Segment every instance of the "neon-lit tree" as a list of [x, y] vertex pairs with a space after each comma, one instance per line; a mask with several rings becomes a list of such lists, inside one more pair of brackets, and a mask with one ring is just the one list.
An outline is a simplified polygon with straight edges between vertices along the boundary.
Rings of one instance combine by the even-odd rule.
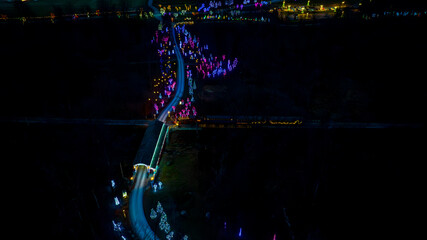
[[156, 110], [156, 114], [158, 114], [159, 107], [158, 106], [155, 102], [154, 104], [154, 109]]
[[153, 219], [157, 218], [157, 214], [155, 210], [153, 209], [151, 209], [150, 214], [150, 218]]
[[161, 213], [163, 212], [163, 208], [160, 202], [158, 200], [156, 208], [156, 212], [160, 214]]
[[[167, 222], [165, 222], [165, 228], [164, 229], [165, 233], [169, 233], [171, 229], [170, 228], [170, 224]], [[172, 238], [173, 236], [173, 231], [172, 233]]]
[[173, 238], [174, 234], [174, 233], [172, 230], [166, 237], [167, 240], [171, 240]]

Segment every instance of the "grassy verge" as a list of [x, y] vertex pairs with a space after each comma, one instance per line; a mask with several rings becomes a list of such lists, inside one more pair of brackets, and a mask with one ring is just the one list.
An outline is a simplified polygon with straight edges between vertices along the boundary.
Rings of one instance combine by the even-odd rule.
[[[170, 142], [164, 151], [160, 165], [159, 179], [164, 185], [163, 189], [155, 193], [151, 190], [147, 191], [144, 204], [147, 218], [149, 218], [151, 208], [155, 209], [158, 201], [161, 203], [168, 217], [168, 221], [171, 226], [171, 230], [177, 234], [188, 235], [192, 239], [201, 239], [207, 230], [203, 220], [206, 213], [203, 210], [203, 201], [204, 190], [199, 182], [202, 177], [198, 168], [198, 152], [196, 144], [192, 139], [196, 137], [196, 132], [172, 132], [170, 135]], [[165, 236], [164, 232], [161, 232], [158, 226], [158, 218], [154, 220], [148, 219], [153, 230], [160, 237]]]

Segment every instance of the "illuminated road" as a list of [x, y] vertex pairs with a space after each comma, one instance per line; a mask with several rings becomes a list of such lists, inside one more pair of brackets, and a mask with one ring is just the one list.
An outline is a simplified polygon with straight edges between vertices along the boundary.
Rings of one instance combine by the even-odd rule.
[[171, 102], [167, 105], [159, 115], [158, 120], [165, 123], [168, 116], [168, 112], [172, 112], [172, 106], [177, 106], [179, 102], [183, 95], [184, 89], [184, 61], [177, 43], [176, 40], [174, 27], [172, 27], [172, 33], [175, 45], [174, 50], [176, 54], [178, 63], [177, 76], [177, 90], [174, 97]]
[[144, 166], [138, 166], [136, 172], [134, 189], [132, 190], [132, 194], [130, 195], [129, 206], [129, 212], [130, 216], [131, 224], [135, 233], [139, 236], [140, 239], [147, 240], [160, 240], [154, 233], [151, 229], [146, 219], [143, 207], [143, 196], [145, 188], [147, 184], [147, 168]]
[[[147, 170], [147, 166], [142, 165], [137, 167], [136, 171], [134, 188], [130, 196], [129, 205], [129, 211], [131, 224], [136, 235], [143, 240], [157, 240], [159, 239], [151, 229], [148, 223], [144, 212], [143, 203], [143, 197], [145, 188], [148, 182], [147, 177], [148, 175]], [[159, 114], [157, 120], [165, 123], [169, 114], [172, 110], [172, 106], [176, 106], [182, 97], [184, 90], [184, 62], [176, 41], [174, 26], [172, 26], [172, 33], [175, 45], [174, 50], [176, 54], [178, 63], [177, 74], [177, 89], [174, 97], [164, 109]], [[154, 15], [160, 22], [162, 24], [161, 16], [158, 10], [152, 6], [152, 0], [149, 0], [148, 4], [154, 10]], [[159, 134], [158, 139], [163, 135]], [[156, 141], [159, 142], [160, 138]]]

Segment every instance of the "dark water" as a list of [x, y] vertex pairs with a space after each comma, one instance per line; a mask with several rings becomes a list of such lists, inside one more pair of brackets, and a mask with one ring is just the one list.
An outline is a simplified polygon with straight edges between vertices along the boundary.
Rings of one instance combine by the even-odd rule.
[[[123, 170], [123, 176], [129, 178], [132, 171], [133, 160], [145, 130], [145, 127], [132, 127], [64, 125], [10, 125], [1, 126], [2, 135], [3, 185], [7, 196], [9, 219], [16, 228], [17, 232], [12, 233], [20, 238], [25, 237], [51, 239], [116, 239], [116, 235], [113, 230], [112, 219], [116, 220], [120, 213], [119, 208], [114, 206], [114, 196], [121, 196], [121, 191], [127, 189], [127, 182], [123, 179], [120, 164]], [[111, 189], [111, 179], [116, 181], [116, 190]]]
[[[420, 233], [420, 225], [417, 216], [421, 201], [423, 174], [421, 168], [423, 156], [422, 143], [419, 139], [423, 134], [417, 130], [401, 129], [259, 129], [206, 129], [201, 132], [199, 142], [203, 145], [199, 157], [201, 171], [206, 172], [206, 177], [200, 182], [208, 189], [206, 209], [211, 212], [212, 239], [235, 239], [242, 227], [242, 239], [272, 239], [276, 233], [276, 239], [372, 239], [403, 238], [413, 237]], [[226, 220], [228, 229], [223, 229]]]

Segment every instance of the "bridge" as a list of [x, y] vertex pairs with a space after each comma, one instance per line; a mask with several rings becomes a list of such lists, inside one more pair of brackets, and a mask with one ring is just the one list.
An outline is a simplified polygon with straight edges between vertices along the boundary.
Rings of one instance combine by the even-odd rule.
[[[148, 178], [151, 173], [155, 172], [161, 156], [161, 152], [163, 148], [169, 128], [166, 123], [167, 118], [172, 109], [172, 106], [176, 106], [183, 95], [184, 89], [184, 62], [176, 41], [174, 25], [172, 25], [171, 30], [175, 46], [174, 47], [178, 63], [177, 68], [177, 89], [174, 97], [164, 109], [158, 114], [157, 119], [149, 124], [134, 160], [134, 187], [131, 193], [129, 203], [129, 212], [131, 225], [136, 235], [143, 240], [160, 240], [151, 229], [146, 219], [143, 206], [143, 195], [148, 183], [151, 179]], [[162, 28], [162, 19], [158, 10], [152, 6], [152, 0], [149, 0], [148, 5], [153, 9], [155, 18], [160, 21], [159, 28]]]
[[152, 168], [156, 165], [152, 165], [153, 155], [155, 154], [160, 155], [155, 151], [157, 143], [162, 141], [162, 136], [164, 139], [164, 131], [167, 118], [169, 114], [172, 110], [172, 107], [177, 105], [182, 97], [184, 92], [184, 61], [178, 46], [175, 35], [175, 30], [172, 26], [172, 34], [175, 46], [174, 48], [177, 58], [178, 63], [177, 68], [177, 90], [174, 97], [164, 109], [158, 114], [157, 119], [150, 124], [147, 129], [134, 161], [134, 165], [139, 165], [143, 164]]

